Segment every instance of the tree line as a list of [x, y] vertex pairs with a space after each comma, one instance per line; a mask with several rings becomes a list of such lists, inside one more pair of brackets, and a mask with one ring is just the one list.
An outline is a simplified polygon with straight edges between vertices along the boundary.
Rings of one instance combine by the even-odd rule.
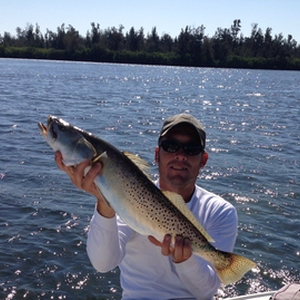
[[99, 23], [91, 22], [91, 29], [83, 36], [71, 25], [66, 26], [63, 24], [57, 28], [56, 32], [47, 29], [46, 33], [42, 33], [38, 24], [28, 24], [25, 29], [17, 27], [15, 36], [7, 32], [0, 36], [0, 57], [15, 58], [25, 58], [105, 62], [124, 63], [154, 64], [202, 67], [220, 67], [300, 70], [300, 47], [290, 34], [286, 39], [281, 33], [272, 35], [272, 28], [268, 27], [264, 32], [256, 24], [252, 24], [250, 37], [245, 37], [241, 32], [241, 20], [236, 19], [229, 28], [218, 28], [212, 37], [205, 36], [205, 29], [203, 25], [196, 27], [187, 26], [174, 38], [165, 33], [159, 36], [156, 27], [153, 27], [150, 33], [145, 34], [143, 27], [137, 30], [132, 26], [128, 32], [124, 32], [124, 26], [101, 29]]

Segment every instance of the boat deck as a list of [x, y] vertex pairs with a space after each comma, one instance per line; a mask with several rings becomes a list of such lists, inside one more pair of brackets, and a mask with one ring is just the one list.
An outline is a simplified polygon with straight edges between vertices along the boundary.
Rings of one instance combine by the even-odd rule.
[[274, 291], [270, 291], [272, 292], [266, 292], [254, 294], [241, 296], [236, 297], [232, 298], [227, 298], [223, 300], [269, 300], [271, 296], [276, 292]]

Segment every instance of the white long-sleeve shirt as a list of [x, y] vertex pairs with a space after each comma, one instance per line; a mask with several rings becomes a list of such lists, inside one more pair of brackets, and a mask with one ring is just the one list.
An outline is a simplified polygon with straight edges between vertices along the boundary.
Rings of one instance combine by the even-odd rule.
[[[171, 257], [161, 255], [161, 248], [154, 245], [144, 236], [134, 231], [117, 217], [110, 219], [104, 218], [95, 210], [90, 225], [87, 243], [87, 251], [91, 262], [95, 269], [101, 272], [107, 272], [119, 266], [121, 273], [121, 285], [123, 289], [122, 299], [127, 300], [186, 299], [211, 300], [220, 285], [220, 281], [213, 267], [205, 260], [193, 254], [188, 260], [181, 263], [173, 263]], [[216, 195], [196, 186], [193, 196], [187, 205], [208, 233], [215, 241], [214, 246], [220, 250], [232, 252], [235, 244], [237, 232], [237, 218], [236, 209], [228, 202]]]

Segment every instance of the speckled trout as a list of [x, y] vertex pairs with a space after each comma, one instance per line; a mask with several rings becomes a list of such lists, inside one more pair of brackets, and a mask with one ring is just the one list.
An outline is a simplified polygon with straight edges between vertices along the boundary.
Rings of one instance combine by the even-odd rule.
[[124, 222], [133, 229], [143, 235], [151, 235], [161, 242], [166, 234], [171, 234], [173, 239], [177, 235], [189, 238], [193, 253], [208, 261], [215, 269], [220, 279], [225, 285], [237, 281], [247, 272], [255, 266], [254, 262], [240, 255], [217, 250], [212, 244], [213, 240], [188, 208], [181, 196], [168, 192], [162, 192], [152, 181], [146, 173], [146, 162], [134, 155], [122, 152], [107, 142], [79, 128], [74, 126], [59, 118], [48, 116], [47, 125], [39, 123], [39, 127], [47, 142], [55, 151], [59, 150], [62, 154], [64, 164], [69, 166], [76, 165], [87, 160], [94, 162], [99, 161], [102, 165], [101, 175], [96, 177], [95, 183], [106, 200]]

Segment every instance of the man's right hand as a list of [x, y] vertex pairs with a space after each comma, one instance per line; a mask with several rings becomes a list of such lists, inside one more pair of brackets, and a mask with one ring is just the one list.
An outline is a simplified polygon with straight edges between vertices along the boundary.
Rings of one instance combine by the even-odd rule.
[[[89, 160], [81, 163], [76, 166], [67, 166], [63, 163], [62, 159], [62, 155], [58, 150], [55, 154], [55, 161], [59, 168], [60, 169], [68, 174], [73, 184], [80, 189], [85, 191], [93, 195], [97, 198], [98, 203], [97, 204], [97, 209], [100, 214], [105, 217], [110, 218], [114, 216], [115, 214], [114, 210], [108, 205], [105, 199], [103, 199], [102, 195], [99, 190], [94, 181], [96, 177], [101, 174], [102, 166], [100, 162], [97, 162], [93, 164]], [[84, 169], [90, 165], [91, 165], [90, 169], [84, 176]]]

